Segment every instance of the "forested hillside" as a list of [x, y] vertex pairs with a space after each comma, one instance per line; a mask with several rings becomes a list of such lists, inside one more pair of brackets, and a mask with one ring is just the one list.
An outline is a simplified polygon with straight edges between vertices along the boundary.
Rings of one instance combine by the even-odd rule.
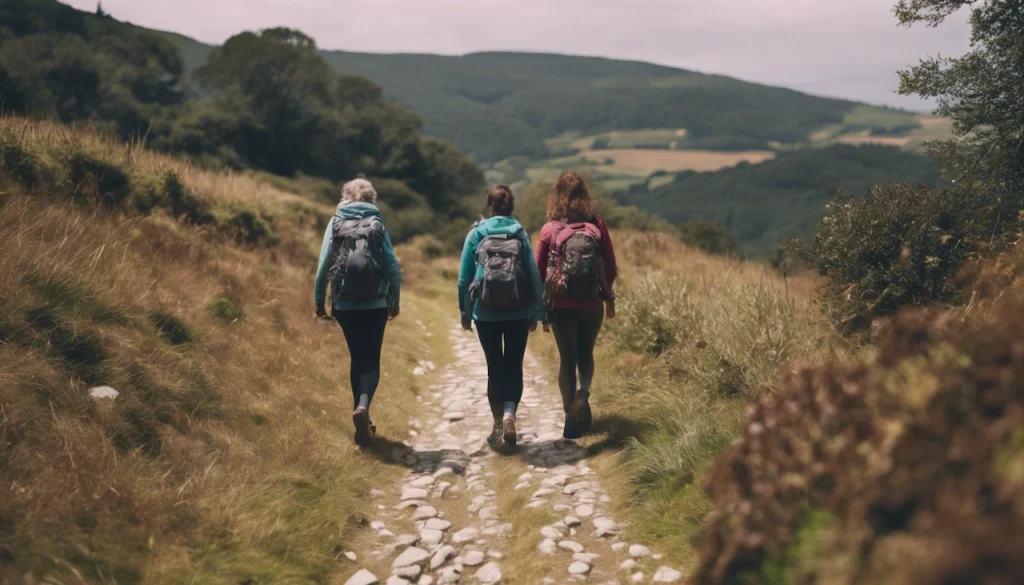
[[[483, 183], [482, 171], [450, 143], [421, 135], [422, 120], [414, 113], [384, 99], [381, 88], [365, 77], [340, 75], [324, 61], [312, 39], [296, 30], [280, 29], [240, 33], [206, 55], [190, 77], [174, 42], [182, 37], [161, 35], [119, 22], [105, 15], [81, 12], [52, 0], [10, 0], [0, 5], [0, 96], [5, 111], [95, 126], [124, 140], [142, 139], [158, 150], [186, 155], [204, 166], [261, 171], [318, 185], [311, 191], [335, 202], [337, 182], [361, 173], [379, 184], [384, 207], [397, 214], [395, 235], [403, 239], [473, 216], [462, 203], [465, 196], [479, 191]], [[199, 53], [192, 51], [183, 54], [193, 60]]]
[[620, 200], [675, 223], [685, 222], [696, 218], [719, 221], [736, 236], [740, 244], [748, 253], [763, 256], [778, 242], [786, 238], [810, 236], [826, 210], [825, 206], [833, 197], [830, 187], [841, 187], [861, 196], [872, 186], [898, 180], [938, 187], [943, 184], [938, 166], [933, 159], [891, 147], [838, 145], [817, 149], [808, 149], [780, 153], [775, 159], [756, 165], [742, 163], [735, 167], [704, 173], [688, 171], [677, 174], [672, 182], [648, 189], [644, 184], [620, 195]]

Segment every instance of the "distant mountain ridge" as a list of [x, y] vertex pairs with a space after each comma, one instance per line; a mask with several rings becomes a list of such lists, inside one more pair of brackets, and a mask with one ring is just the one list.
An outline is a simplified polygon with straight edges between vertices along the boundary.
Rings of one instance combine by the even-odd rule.
[[[822, 127], [841, 123], [845, 115], [861, 104], [846, 100], [818, 97], [791, 90], [644, 62], [545, 53], [481, 52], [458, 56], [423, 54], [378, 54], [322, 50], [325, 59], [340, 73], [366, 76], [382, 86], [387, 97], [417, 112], [423, 118], [425, 133], [448, 139], [480, 162], [492, 162], [513, 156], [544, 157], [553, 154], [544, 141], [574, 130], [586, 135], [609, 131], [656, 128], [687, 128], [689, 148], [713, 150], [757, 150], [780, 144], [806, 144], [811, 133]], [[176, 33], [157, 31], [180, 49], [187, 70], [199, 66], [214, 47]]]

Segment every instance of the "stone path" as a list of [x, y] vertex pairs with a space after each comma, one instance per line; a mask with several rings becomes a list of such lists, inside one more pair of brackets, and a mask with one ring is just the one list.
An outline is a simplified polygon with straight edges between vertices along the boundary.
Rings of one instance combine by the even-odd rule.
[[[516, 564], [542, 562], [562, 569], [550, 571], [537, 583], [545, 585], [590, 582], [600, 585], [626, 583], [674, 583], [682, 580], [682, 573], [659, 563], [660, 557], [641, 545], [621, 541], [622, 526], [602, 511], [609, 500], [594, 472], [587, 465], [584, 448], [561, 438], [563, 417], [557, 391], [551, 389], [535, 359], [527, 353], [525, 390], [518, 419], [519, 445], [513, 454], [494, 453], [485, 442], [493, 424], [486, 398], [487, 370], [476, 336], [457, 327], [451, 333], [455, 359], [422, 400], [424, 417], [410, 421], [409, 439], [391, 450], [390, 456], [411, 468], [402, 484], [375, 490], [371, 527], [376, 533], [368, 552], [345, 554], [351, 562], [378, 567], [376, 573], [363, 567], [345, 585], [429, 585], [455, 583], [486, 584], [525, 581], [516, 577]], [[539, 528], [542, 538], [535, 559], [506, 559], [514, 527], [499, 516], [495, 465], [502, 457], [520, 457], [524, 467], [513, 488], [531, 494], [527, 508], [543, 508], [559, 520]]]

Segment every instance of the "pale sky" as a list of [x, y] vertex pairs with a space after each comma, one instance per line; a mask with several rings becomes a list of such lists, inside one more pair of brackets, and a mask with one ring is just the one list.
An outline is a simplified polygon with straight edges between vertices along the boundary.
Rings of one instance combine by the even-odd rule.
[[[969, 30], [964, 13], [937, 28], [899, 28], [891, 10], [895, 0], [103, 0], [104, 9], [116, 18], [147, 27], [178, 32], [208, 43], [219, 44], [237, 32], [279, 26], [298, 28], [315, 39], [321, 48], [366, 52], [401, 52], [457, 54], [486, 50], [509, 50], [567, 53], [647, 61], [710, 73], [718, 73], [814, 93], [921, 110], [929, 109], [921, 100], [894, 95], [899, 81], [895, 71], [930, 55], [959, 56], [968, 49]], [[96, 0], [64, 0], [77, 8], [95, 10]]]

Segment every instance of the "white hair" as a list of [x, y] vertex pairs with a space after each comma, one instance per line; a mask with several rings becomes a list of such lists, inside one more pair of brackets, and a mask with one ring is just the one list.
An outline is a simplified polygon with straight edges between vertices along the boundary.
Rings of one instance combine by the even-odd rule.
[[342, 188], [342, 202], [361, 202], [376, 203], [377, 197], [377, 193], [371, 183], [367, 179], [357, 178], [344, 184]]

